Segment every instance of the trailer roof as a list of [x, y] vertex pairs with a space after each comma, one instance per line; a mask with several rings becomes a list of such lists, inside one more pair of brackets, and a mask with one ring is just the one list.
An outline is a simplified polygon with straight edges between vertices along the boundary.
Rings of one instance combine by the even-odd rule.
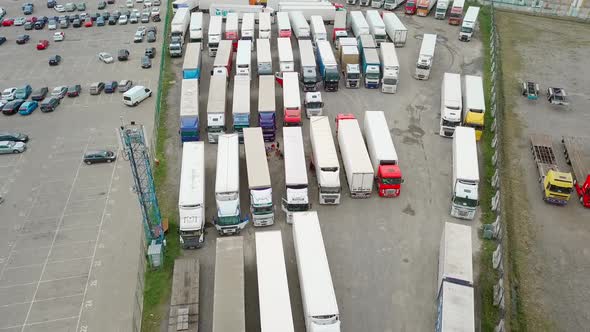
[[207, 113], [216, 113], [225, 112], [226, 98], [227, 83], [226, 78], [222, 75], [212, 75], [210, 81], [208, 100], [207, 109]]
[[424, 34], [419, 54], [423, 54], [427, 55], [434, 56], [435, 49], [437, 36], [436, 34]]
[[181, 86], [180, 114], [181, 117], [186, 116], [198, 116], [199, 112], [199, 80], [195, 79], [183, 79]]
[[480, 7], [475, 6], [471, 6], [468, 8], [463, 20], [465, 22], [470, 22], [474, 23], [477, 19], [478, 14], [480, 9]]
[[205, 172], [204, 163], [204, 142], [183, 142], [183, 148], [181, 166], [179, 201], [180, 206], [204, 204], [204, 178]]
[[397, 162], [398, 158], [384, 113], [383, 111], [366, 111], [364, 116], [365, 134], [368, 142], [370, 140], [375, 143], [376, 147], [379, 146], [375, 150], [378, 155], [379, 160], [392, 160]]
[[202, 12], [195, 12], [191, 13], [191, 16], [189, 28], [191, 30], [202, 30], [203, 14]]
[[214, 289], [214, 302], [212, 332], [224, 332], [231, 331], [240, 332], [245, 331], [245, 308], [244, 281], [244, 268], [243, 239], [240, 235], [235, 237], [218, 238], [216, 244], [215, 274]]
[[277, 12], [276, 16], [277, 20], [277, 25], [279, 30], [284, 29], [291, 29], [290, 21], [288, 12]]
[[299, 45], [300, 57], [301, 65], [302, 67], [315, 66], [316, 64], [314, 49], [311, 40], [307, 39], [303, 39], [298, 41]]
[[315, 165], [316, 168], [328, 168], [335, 167], [339, 168], [339, 162], [331, 129], [329, 118], [326, 116], [315, 116], [310, 118], [310, 134], [313, 152], [317, 159], [319, 165]]
[[353, 22], [357, 21], [356, 22], [359, 27], [366, 27], [368, 30], [368, 24], [366, 19], [361, 11], [351, 11], [350, 13], [351, 21]]
[[385, 28], [384, 22], [379, 13], [377, 10], [367, 10], [366, 13], [366, 19], [369, 26], [374, 25], [377, 27], [380, 27]]
[[380, 44], [380, 48], [381, 62], [382, 62], [384, 67], [386, 67], [397, 66], [399, 69], [399, 62], [395, 46], [392, 42], [383, 42]]
[[248, 177], [248, 184], [250, 188], [267, 188], [271, 186], [271, 182], [267, 160], [265, 145], [263, 138], [262, 129], [259, 127], [255, 127], [251, 128], [243, 128], [244, 144]]
[[232, 13], [227, 13], [226, 18], [225, 30], [228, 31], [233, 31], [237, 32], [239, 27], [239, 20], [238, 13], [234, 12], [230, 12]]
[[317, 43], [318, 51], [322, 59], [323, 64], [326, 65], [337, 65], [336, 61], [330, 42], [326, 40], [318, 40]]
[[277, 231], [260, 231], [255, 233], [256, 249], [256, 262], [258, 282], [258, 291], [261, 332], [283, 331], [281, 332], [293, 332], [294, 330], [288, 283], [281, 232]]
[[185, 51], [185, 54], [183, 62], [183, 70], [188, 69], [199, 68], [201, 63], [201, 43], [187, 43]]
[[465, 99], [466, 103], [465, 103], [464, 107], [466, 111], [471, 110], [481, 110], [482, 113], [485, 112], [485, 103], [483, 82], [481, 76], [465, 75]]
[[232, 114], [250, 114], [250, 78], [245, 75], [236, 75], [234, 78], [234, 84], [232, 102]]
[[[227, 65], [230, 61], [233, 51], [232, 41], [230, 40], [220, 40], [218, 47], [218, 48], [214, 61], [213, 67], [222, 67], [227, 66]], [[232, 73], [228, 73], [228, 75], [230, 74]]]
[[293, 55], [291, 43], [290, 38], [286, 38], [282, 37], [281, 38], [277, 38], [277, 44], [279, 56], [279, 61], [293, 61]]
[[232, 134], [223, 134], [218, 137], [218, 146], [215, 191], [216, 193], [231, 192], [239, 191], [239, 147], [238, 136], [237, 132]]
[[462, 101], [461, 74], [451, 73], [445, 72], [443, 77], [444, 95], [444, 102], [446, 107], [454, 106], [458, 107], [457, 110], [461, 110]]
[[287, 185], [308, 184], [307, 171], [307, 167], [305, 159], [304, 144], [303, 145], [302, 131], [301, 127], [283, 127], [284, 152], [285, 168], [285, 181]]
[[263, 62], [271, 62], [272, 64], [272, 56], [271, 52], [270, 39], [262, 38], [264, 39], [257, 39], [256, 51], [257, 61], [258, 63]]
[[472, 287], [454, 284], [449, 282], [444, 282], [443, 287], [443, 303], [439, 307], [442, 312], [440, 313], [440, 327], [439, 331], [452, 332], [475, 332], [474, 305], [474, 291]]
[[345, 120], [340, 120], [338, 126], [338, 138], [340, 150], [346, 149], [348, 153], [347, 154], [351, 156], [356, 156], [352, 161], [351, 165], [354, 169], [350, 171], [353, 173], [373, 173], [374, 171], [358, 122], [356, 119], [347, 119]]
[[223, 17], [221, 16], [210, 16], [208, 30], [208, 34], [221, 34], [223, 29], [222, 22], [223, 24]]
[[260, 75], [259, 78], [258, 110], [259, 112], [264, 111], [269, 112], [276, 111], [275, 90], [275, 79], [274, 75]]
[[383, 13], [383, 20], [386, 27], [390, 26], [394, 28], [394, 30], [408, 30], [405, 26], [397, 16], [394, 12]]
[[297, 72], [283, 72], [283, 104], [285, 108], [290, 107], [301, 107], [301, 101], [299, 83], [299, 76]]
[[187, 16], [188, 17], [190, 21], [190, 10], [187, 8], [182, 7], [184, 8], [179, 8], [174, 15], [171, 22], [171, 25], [179, 24], [183, 24]]
[[312, 15], [311, 18], [311, 27], [315, 34], [322, 34], [320, 33], [326, 34], [326, 28], [323, 21], [322, 17], [318, 15]]
[[252, 50], [252, 41], [250, 40], [239, 40], [238, 43], [238, 47], [236, 59], [236, 66], [238, 66], [242, 64], [251, 64]]
[[478, 156], [474, 128], [468, 127], [456, 126], [453, 137], [453, 165], [457, 178], [469, 181], [479, 181]]
[[472, 240], [471, 227], [464, 225], [449, 222], [445, 222], [441, 238], [439, 253], [438, 276], [438, 286], [439, 288], [444, 280], [467, 285], [473, 285], [472, 245]]
[[254, 29], [255, 21], [255, 14], [253, 13], [243, 13], [242, 17], [242, 21], [241, 30], [242, 32], [244, 29], [248, 29], [252, 30]]
[[590, 172], [590, 137], [580, 137], [564, 136], [563, 141], [568, 153], [568, 157], [571, 163], [575, 178], [580, 183], [584, 183]]
[[297, 212], [293, 214], [293, 238], [298, 265], [300, 282], [299, 283], [303, 293], [308, 299], [304, 300], [307, 305], [308, 311], [314, 315], [331, 314], [338, 313], [338, 308], [328, 261], [323, 240], [320, 226], [318, 216], [316, 211], [309, 211], [305, 212]]

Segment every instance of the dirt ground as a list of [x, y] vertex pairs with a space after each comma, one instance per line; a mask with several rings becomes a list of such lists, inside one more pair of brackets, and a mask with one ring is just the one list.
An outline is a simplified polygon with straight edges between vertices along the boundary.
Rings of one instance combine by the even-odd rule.
[[[587, 88], [590, 84], [590, 38], [588, 25], [566, 21], [501, 12], [497, 14], [499, 31], [501, 37], [504, 92], [506, 103], [504, 127], [504, 169], [502, 173], [508, 222], [515, 281], [520, 306], [512, 325], [513, 330], [546, 331], [586, 331], [590, 325], [590, 280], [588, 276], [590, 269], [590, 211], [578, 204], [575, 192], [567, 206], [561, 208], [542, 202], [536, 167], [530, 152], [530, 134], [536, 133], [552, 135], [560, 169], [571, 171], [562, 154], [561, 135], [588, 136], [587, 127], [590, 122], [590, 98]], [[570, 97], [570, 105], [566, 107], [551, 106], [546, 99], [546, 89], [551, 86], [565, 88]], [[541, 92], [538, 101], [529, 101], [520, 94], [519, 82], [523, 80], [531, 80], [539, 83]]]

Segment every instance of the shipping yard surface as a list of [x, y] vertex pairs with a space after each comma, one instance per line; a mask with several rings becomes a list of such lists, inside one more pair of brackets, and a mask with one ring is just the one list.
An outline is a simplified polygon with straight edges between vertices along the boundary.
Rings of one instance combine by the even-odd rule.
[[[578, 196], [574, 190], [567, 206], [559, 207], [543, 202], [535, 164], [530, 151], [530, 135], [534, 133], [551, 135], [559, 169], [569, 173], [573, 169], [565, 163], [561, 136], [574, 136], [589, 137], [587, 128], [590, 121], [588, 89], [590, 64], [587, 55], [590, 50], [590, 39], [587, 34], [587, 25], [571, 22], [501, 12], [498, 16], [498, 25], [501, 39], [505, 97], [507, 101], [505, 128], [506, 137], [505, 156], [509, 166], [504, 170], [508, 185], [507, 204], [506, 208], [511, 224], [511, 250], [515, 264], [521, 308], [518, 321], [524, 329], [532, 331], [548, 330], [561, 331], [585, 331], [590, 323], [590, 315], [586, 307], [590, 300], [590, 282], [588, 275], [590, 256], [588, 245], [590, 238], [590, 210], [584, 208], [578, 201]], [[547, 87], [560, 87], [565, 88], [570, 100], [569, 106], [558, 106], [547, 103]], [[540, 86], [539, 100], [531, 101], [521, 95], [517, 84], [524, 80], [536, 81]]]
[[[88, 86], [95, 81], [130, 79], [135, 83], [157, 89], [159, 60], [155, 59], [151, 70], [141, 69], [139, 59], [147, 43], [135, 44], [131, 41], [137, 25], [74, 28], [70, 25], [69, 29], [24, 31], [23, 27], [2, 27], [0, 34], [8, 39], [0, 48], [0, 79], [2, 89], [29, 84], [34, 88], [49, 86], [49, 94], [55, 86], [79, 84], [83, 87], [80, 96], [73, 98], [65, 97], [54, 112], [44, 114], [38, 109], [30, 115], [0, 116], [0, 131], [18, 131], [29, 135], [28, 149], [20, 154], [0, 155], [0, 194], [6, 199], [0, 206], [0, 331], [130, 331], [141, 256], [139, 239], [143, 236], [136, 194], [131, 190], [132, 180], [129, 164], [120, 153], [117, 161], [109, 164], [85, 165], [82, 160], [84, 153], [96, 149], [118, 150], [119, 145], [115, 129], [124, 121], [134, 120], [145, 125], [151, 135], [155, 98], [150, 98], [134, 109], [123, 106], [121, 93], [89, 95]], [[127, 48], [132, 53], [129, 61], [106, 64], [97, 60], [97, 52], [108, 51], [116, 58], [118, 48]], [[21, 16], [21, 3], [4, 1], [0, 5], [6, 9], [10, 17]], [[35, 1], [35, 16], [60, 14], [46, 7], [46, 1]], [[31, 34], [31, 39], [26, 45], [16, 45], [15, 38], [22, 33]], [[35, 45], [41, 38], [50, 40], [50, 46], [44, 51], [35, 50]], [[48, 57], [56, 54], [62, 55], [62, 63], [57, 66], [48, 66]], [[54, 42], [52, 38], [54, 31], [65, 31], [65, 41]], [[88, 4], [88, 12], [96, 12], [96, 0]], [[160, 50], [162, 38], [158, 36], [158, 43], [149, 44]], [[105, 10], [114, 11], [118, 7], [110, 6]], [[157, 23], [159, 30], [164, 25]]]
[[[396, 146], [404, 179], [400, 196], [396, 198], [379, 198], [375, 189], [370, 199], [351, 199], [341, 159], [340, 179], [343, 190], [340, 206], [319, 206], [316, 176], [308, 170], [312, 208], [318, 212], [341, 318], [343, 331], [427, 331], [434, 327], [436, 316], [436, 284], [439, 246], [443, 223], [449, 221], [473, 225], [474, 262], [477, 268], [479, 245], [477, 233], [478, 220], [463, 222], [450, 216], [452, 165], [452, 140], [439, 137], [441, 81], [444, 72], [481, 75], [483, 60], [479, 31], [469, 43], [458, 41], [459, 27], [448, 25], [447, 21], [434, 20], [433, 13], [428, 17], [405, 17], [398, 8], [397, 13], [409, 29], [406, 46], [397, 50], [400, 63], [401, 80], [396, 94], [383, 94], [380, 90], [346, 89], [341, 78], [338, 92], [321, 92], [325, 103], [324, 114], [329, 116], [334, 134], [334, 117], [339, 113], [353, 113], [362, 122], [364, 111], [384, 111]], [[293, 243], [292, 226], [285, 223], [285, 215], [280, 206], [285, 191], [284, 176], [284, 163], [281, 156], [272, 152], [268, 162], [272, 179], [275, 225], [264, 228], [255, 228], [250, 224], [240, 233], [244, 237], [245, 271], [246, 327], [248, 331], [259, 331], [258, 295], [254, 233], [269, 230], [281, 230], [295, 327], [296, 332], [305, 329]], [[204, 248], [184, 251], [185, 256], [198, 258], [200, 262], [200, 330], [210, 331], [212, 327], [215, 259], [215, 240], [218, 236], [212, 222], [216, 212], [214, 193], [217, 145], [205, 143], [206, 176], [206, 214], [207, 224]], [[172, 59], [176, 79], [169, 96], [168, 133], [175, 133], [166, 145], [170, 179], [174, 182], [165, 192], [177, 201], [182, 149], [178, 133], [182, 59]], [[417, 81], [413, 77], [423, 32], [439, 34], [434, 64], [429, 81]], [[210, 74], [213, 61], [204, 47], [201, 75], [199, 115], [201, 126], [201, 138], [206, 138], [206, 113]], [[244, 148], [240, 145], [240, 191], [242, 215], [246, 215], [250, 209]], [[302, 116], [306, 163], [312, 159], [308, 120]], [[258, 80], [254, 69], [251, 96], [251, 113], [257, 114]], [[282, 124], [282, 89], [276, 85], [277, 123]], [[228, 89], [226, 116], [228, 127], [231, 122], [231, 95], [234, 73]], [[277, 31], [274, 25], [271, 44], [273, 51], [273, 69], [278, 70], [276, 47]], [[296, 70], [299, 66], [296, 39], [292, 37]], [[277, 132], [281, 150], [283, 146], [281, 124]], [[252, 64], [256, 69], [256, 59], [253, 53]], [[206, 14], [203, 27], [207, 27], [208, 18]], [[348, 10], [360, 10], [357, 5]], [[327, 25], [329, 37], [332, 27]]]

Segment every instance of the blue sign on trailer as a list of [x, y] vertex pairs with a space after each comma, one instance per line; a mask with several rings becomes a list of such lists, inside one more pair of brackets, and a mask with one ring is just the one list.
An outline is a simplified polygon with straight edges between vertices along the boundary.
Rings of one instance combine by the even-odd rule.
[[199, 81], [194, 79], [185, 79], [182, 81], [181, 94], [180, 117], [180, 130], [181, 142], [196, 141], [200, 140], [199, 131], [199, 120], [198, 115], [199, 107]]
[[187, 43], [186, 48], [183, 65], [183, 79], [200, 79], [201, 57], [201, 43]]

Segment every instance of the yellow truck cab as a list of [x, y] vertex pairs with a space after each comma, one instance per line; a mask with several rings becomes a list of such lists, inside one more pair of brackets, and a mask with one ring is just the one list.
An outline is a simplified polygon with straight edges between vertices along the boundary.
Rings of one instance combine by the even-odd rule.
[[482, 78], [481, 76], [465, 75], [464, 83], [465, 83], [464, 89], [465, 93], [465, 101], [463, 104], [463, 126], [475, 128], [476, 140], [479, 141], [482, 135], [484, 127], [485, 103], [484, 91]]
[[571, 173], [562, 172], [557, 170], [549, 170], [545, 176], [543, 185], [544, 191], [544, 200], [550, 203], [559, 204], [566, 204], [569, 200], [574, 187], [573, 182], [573, 178]]

